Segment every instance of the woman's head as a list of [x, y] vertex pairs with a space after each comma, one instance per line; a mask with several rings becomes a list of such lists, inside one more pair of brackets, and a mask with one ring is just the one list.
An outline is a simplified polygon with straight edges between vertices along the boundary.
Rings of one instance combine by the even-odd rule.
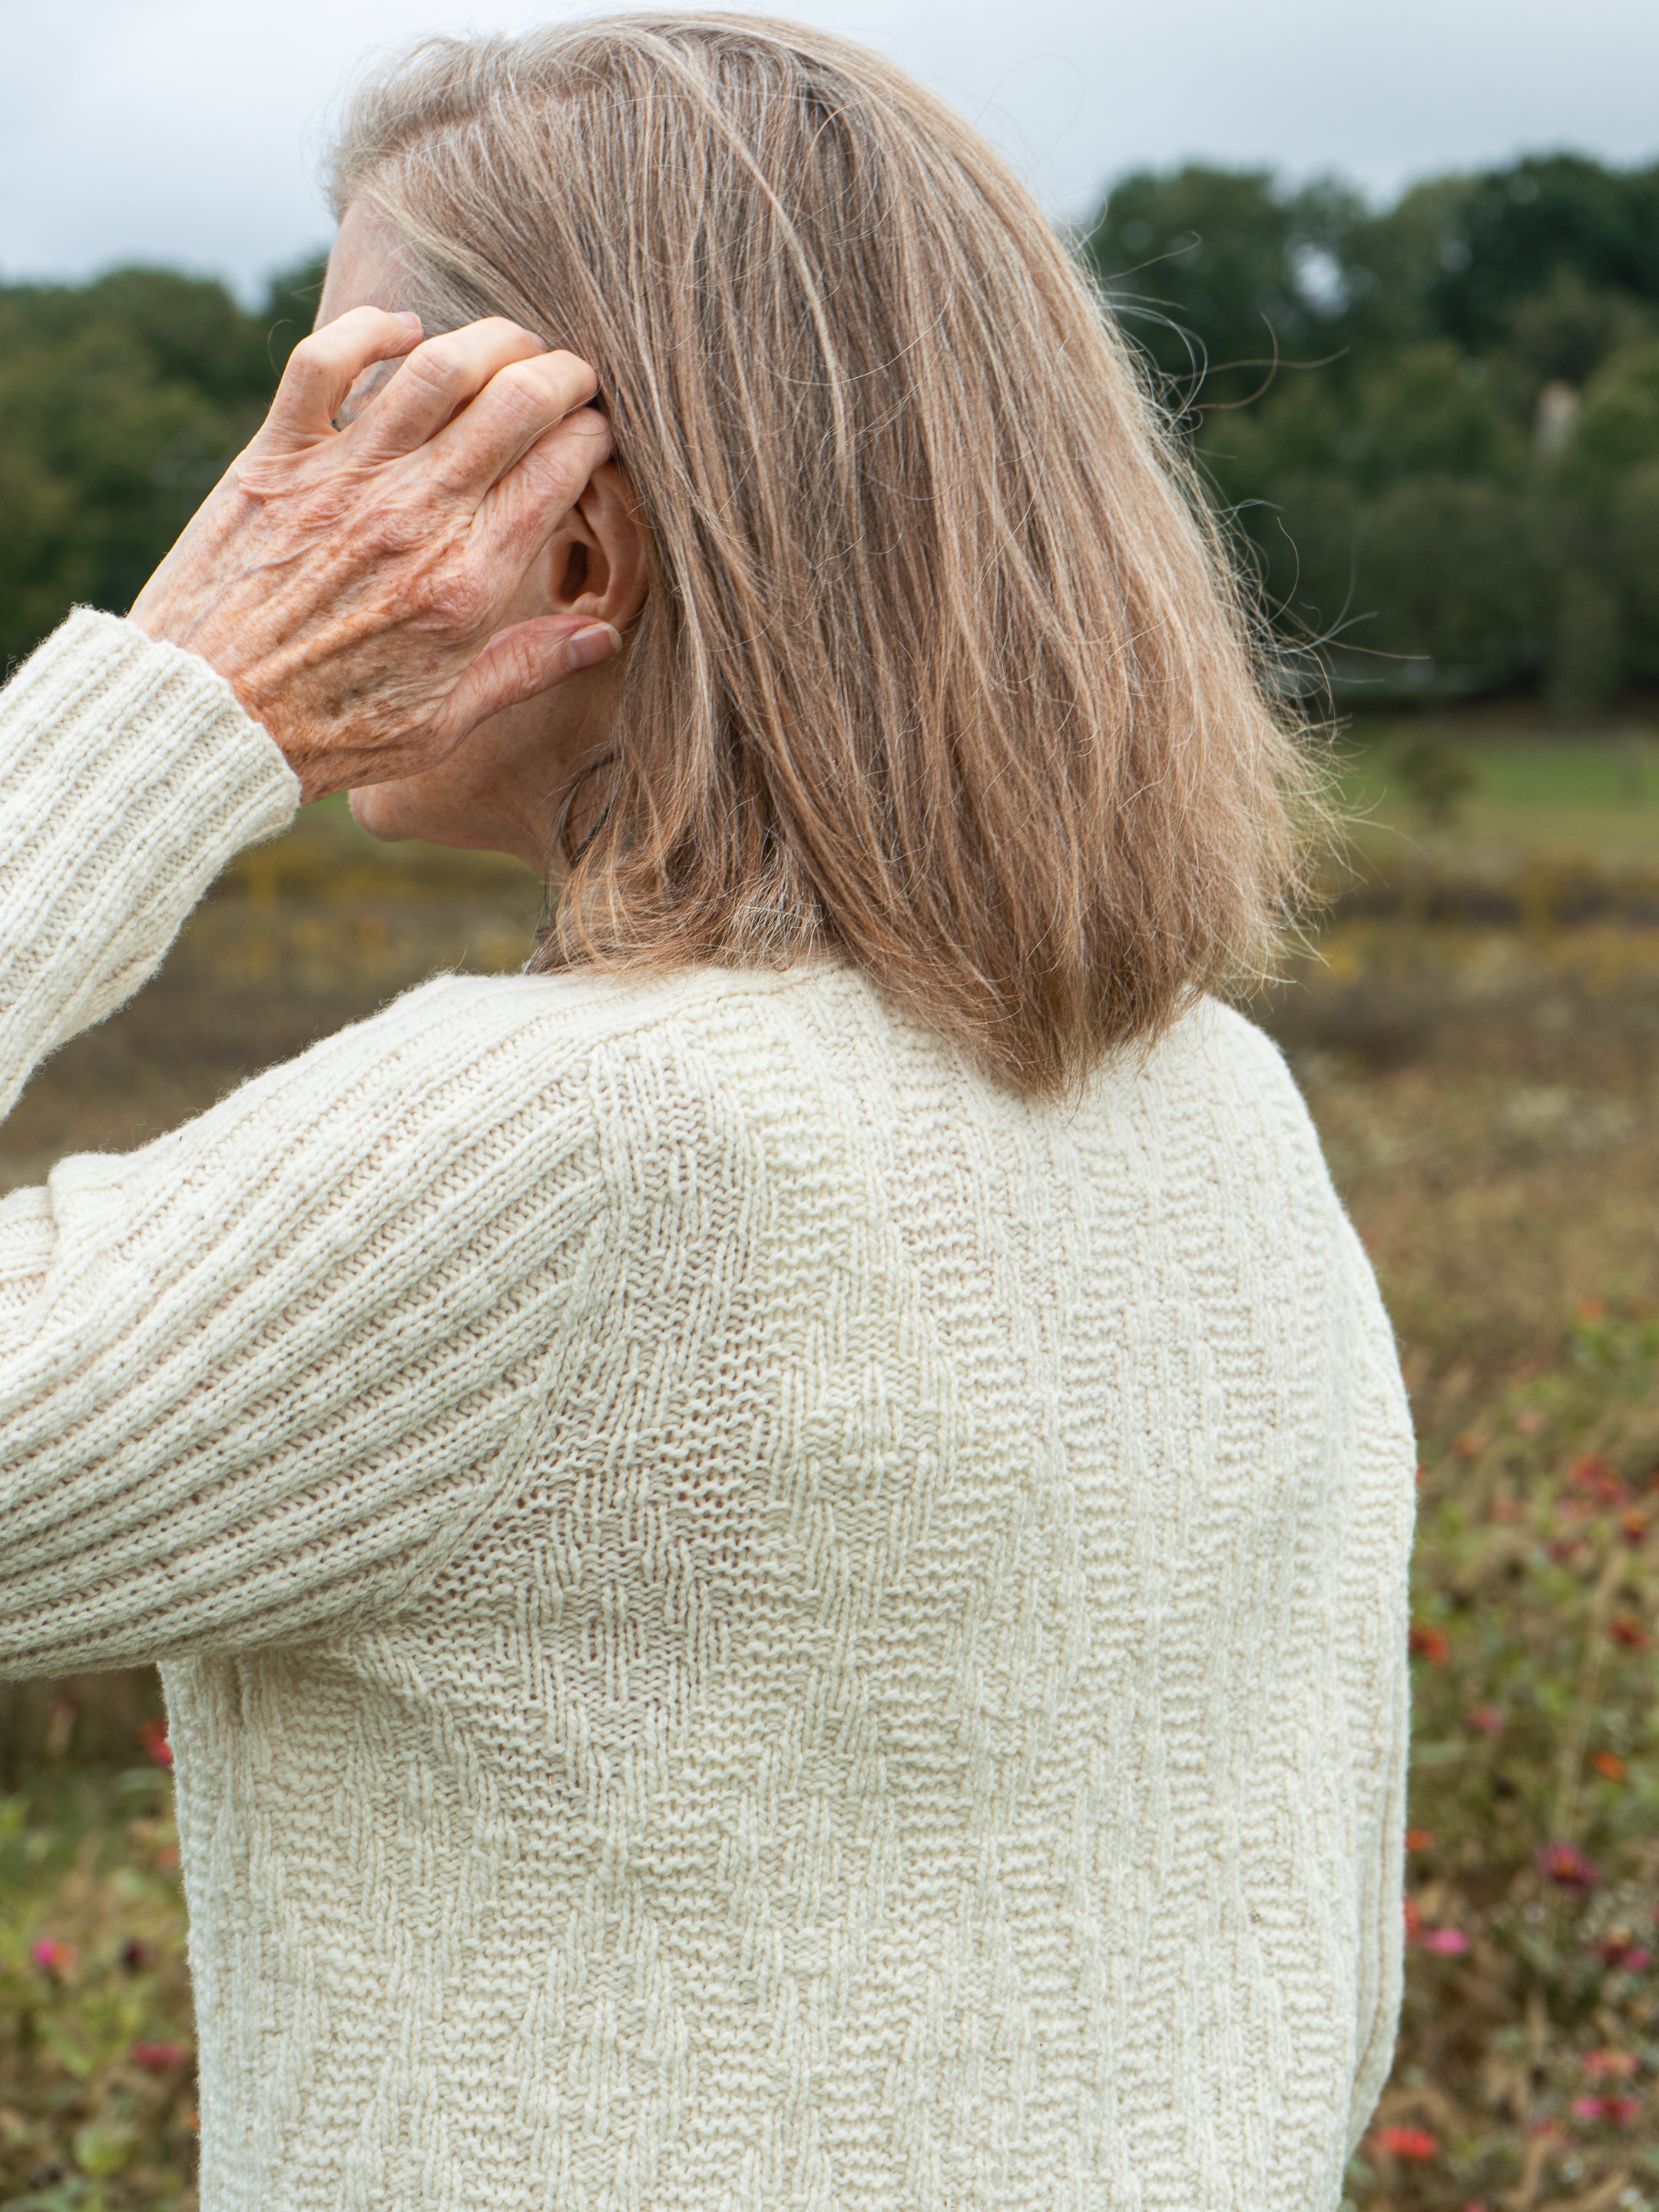
[[1063, 1091], [1111, 1046], [1154, 1031], [1200, 988], [1269, 953], [1294, 851], [1287, 808], [1300, 791], [1297, 754], [1261, 696], [1233, 590], [1124, 351], [1031, 198], [951, 110], [882, 59], [819, 32], [744, 16], [625, 15], [505, 38], [428, 43], [356, 97], [332, 164], [337, 209], [371, 232], [430, 326], [501, 313], [592, 362], [644, 547], [637, 617], [605, 680], [602, 732], [539, 964], [647, 968], [836, 955], [862, 966], [896, 1002], [1023, 1091]]

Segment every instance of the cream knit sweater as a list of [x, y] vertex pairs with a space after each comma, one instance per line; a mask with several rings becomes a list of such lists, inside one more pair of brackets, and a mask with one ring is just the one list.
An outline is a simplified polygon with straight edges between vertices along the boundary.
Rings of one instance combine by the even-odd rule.
[[[1063, 1111], [1006, 1097], [843, 970], [696, 974], [642, 988], [581, 978], [440, 979], [127, 1158], [74, 1157], [0, 1209], [0, 1668], [16, 1674], [161, 1661], [172, 1720], [200, 2040], [204, 2212], [719, 2212], [805, 2206], [821, 2212], [1328, 2212], [1388, 2063], [1397, 2000], [1411, 1444], [1390, 1333], [1296, 1091], [1273, 1048], [1237, 1015], [1209, 1005]], [[295, 780], [209, 668], [109, 617], [79, 613], [0, 694], [0, 1076], [8, 1105], [41, 1058], [136, 988], [231, 854], [290, 819]]]

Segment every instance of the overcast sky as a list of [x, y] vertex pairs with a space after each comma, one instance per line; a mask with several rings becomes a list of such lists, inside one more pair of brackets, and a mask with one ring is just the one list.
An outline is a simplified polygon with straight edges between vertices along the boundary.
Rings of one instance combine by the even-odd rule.
[[[1380, 195], [1425, 172], [1500, 161], [1522, 149], [1575, 146], [1622, 162], [1659, 155], [1659, 0], [1158, 0], [1141, 7], [1091, 0], [811, 0], [805, 17], [878, 46], [937, 85], [1009, 153], [1056, 213], [1080, 214], [1104, 181], [1128, 167], [1195, 156], [1273, 165], [1297, 174], [1337, 167]], [[312, 175], [317, 137], [340, 88], [374, 52], [434, 28], [512, 27], [594, 9], [362, 0], [0, 0], [0, 276], [83, 275], [125, 259], [160, 261], [227, 275], [244, 290], [330, 234]]]

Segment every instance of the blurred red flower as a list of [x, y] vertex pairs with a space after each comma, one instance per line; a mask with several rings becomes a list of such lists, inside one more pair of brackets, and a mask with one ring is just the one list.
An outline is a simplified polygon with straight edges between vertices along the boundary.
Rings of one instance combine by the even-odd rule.
[[1620, 1472], [1603, 1458], [1591, 1455], [1576, 1461], [1567, 1478], [1571, 1489], [1605, 1505], [1624, 1504], [1631, 1496], [1630, 1487]]
[[1595, 1946], [1595, 1952], [1604, 1965], [1612, 1969], [1635, 1972], [1642, 1971], [1650, 1963], [1651, 1953], [1648, 1948], [1633, 1944], [1624, 1935], [1616, 1935]]
[[1446, 1636], [1439, 1628], [1428, 1624], [1414, 1623], [1410, 1629], [1408, 1643], [1411, 1652], [1424, 1658], [1432, 1666], [1444, 1665], [1450, 1649]]
[[174, 2042], [139, 2040], [131, 2046], [131, 2056], [133, 2063], [146, 2070], [158, 2073], [170, 2070], [185, 2064], [188, 2056], [185, 2047]]
[[1649, 1649], [1650, 1638], [1640, 1622], [1629, 1616], [1621, 1616], [1613, 1620], [1609, 1626], [1609, 1635], [1614, 1642], [1638, 1650]]
[[1573, 2099], [1571, 2108], [1573, 2117], [1587, 2121], [1605, 2120], [1619, 2125], [1627, 2125], [1640, 2115], [1643, 2100], [1629, 2094], [1606, 2097], [1582, 2096]]
[[1405, 1847], [1407, 1851], [1425, 1850], [1432, 1848], [1435, 1839], [1432, 1832], [1421, 1828], [1407, 1828], [1404, 1838]]
[[1589, 1765], [1604, 1778], [1614, 1782], [1621, 1782], [1626, 1778], [1626, 1770], [1625, 1762], [1618, 1754], [1607, 1750], [1602, 1750], [1591, 1754]]
[[1416, 1942], [1421, 1931], [1421, 1917], [1420, 1911], [1414, 1899], [1408, 1895], [1404, 1899], [1405, 1940], [1408, 1944]]
[[1492, 1705], [1483, 1705], [1472, 1709], [1466, 1717], [1467, 1725], [1473, 1730], [1489, 1736], [1495, 1736], [1502, 1731], [1504, 1723], [1503, 1713], [1499, 1708]]
[[1375, 2140], [1377, 2149], [1384, 2154], [1404, 2160], [1426, 2163], [1439, 2156], [1440, 2147], [1437, 2138], [1428, 2131], [1407, 2126], [1391, 2125], [1378, 2129]]
[[1548, 1878], [1566, 1888], [1586, 1890], [1595, 1886], [1599, 1879], [1598, 1869], [1577, 1846], [1569, 1842], [1557, 1842], [1547, 1845], [1539, 1856], [1540, 1870]]
[[56, 1976], [61, 1974], [74, 1964], [76, 1954], [73, 1945], [49, 1937], [41, 1937], [32, 1945], [30, 1955], [34, 1964], [45, 1972]]
[[1611, 2048], [1601, 2048], [1585, 2053], [1583, 2063], [1586, 2072], [1596, 2078], [1629, 2079], [1638, 2070], [1639, 2060], [1636, 2052]]
[[143, 1723], [137, 1732], [137, 1739], [149, 1757], [156, 1764], [168, 1769], [173, 1768], [173, 1758], [167, 1735], [167, 1725], [165, 1720], [153, 1717]]

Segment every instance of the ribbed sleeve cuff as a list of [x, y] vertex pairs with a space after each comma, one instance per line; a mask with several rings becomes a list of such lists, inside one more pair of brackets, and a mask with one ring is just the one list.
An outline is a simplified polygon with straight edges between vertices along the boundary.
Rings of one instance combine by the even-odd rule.
[[0, 690], [0, 1113], [8, 1109], [38, 1060], [120, 1004], [152, 972], [205, 888], [240, 848], [285, 828], [298, 805], [300, 784], [270, 738], [242, 710], [227, 684], [198, 657], [151, 640], [123, 619], [79, 608]]

